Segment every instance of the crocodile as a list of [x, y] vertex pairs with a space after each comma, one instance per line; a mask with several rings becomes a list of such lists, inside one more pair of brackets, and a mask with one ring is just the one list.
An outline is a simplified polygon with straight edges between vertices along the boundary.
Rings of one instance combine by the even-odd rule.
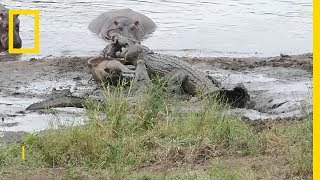
[[60, 97], [58, 98], [53, 98], [49, 99], [39, 102], [32, 104], [25, 109], [28, 110], [36, 110], [53, 108], [62, 107], [74, 107], [83, 108], [85, 103], [85, 99], [80, 97]]
[[[115, 46], [116, 48], [107, 48], [108, 52], [105, 54], [113, 55], [117, 53], [118, 58], [124, 58], [125, 61], [131, 63], [136, 66], [143, 61], [146, 67], [149, 76], [160, 75], [168, 78], [171, 80], [179, 81], [183, 90], [187, 93], [191, 95], [197, 95], [204, 96], [210, 94], [215, 94], [221, 95], [227, 98], [228, 102], [232, 101], [232, 104], [236, 104], [237, 107], [245, 107], [250, 98], [249, 94], [245, 88], [242, 84], [237, 84], [235, 88], [231, 90], [229, 90], [222, 88], [220, 83], [212, 78], [208, 78], [208, 75], [203, 72], [198, 70], [189, 64], [179, 59], [178, 57], [174, 56], [156, 53], [149, 49], [148, 47], [144, 46], [139, 42], [133, 39], [122, 36], [119, 34], [114, 34], [111, 39], [112, 41], [111, 46]], [[114, 52], [114, 50], [116, 49], [120, 52]]]
[[[131, 63], [136, 67], [134, 81], [134, 87], [138, 90], [143, 89], [150, 80], [153, 75], [158, 75], [167, 77], [172, 81], [177, 81], [185, 92], [192, 95], [200, 94], [205, 95], [215, 93], [224, 98], [234, 107], [245, 107], [250, 97], [245, 87], [241, 84], [235, 85], [237, 86], [230, 90], [221, 87], [220, 83], [213, 78], [210, 79], [207, 74], [196, 69], [189, 64], [180, 60], [178, 57], [155, 53], [148, 48], [144, 46], [132, 39], [124, 37], [116, 33], [112, 38], [112, 42], [105, 50], [107, 54], [111, 54], [120, 58], [124, 57], [124, 61]], [[84, 107], [85, 99], [80, 97], [74, 97], [69, 94], [52, 98], [41, 102], [30, 105], [26, 110], [31, 110], [44, 109], [58, 107]], [[129, 70], [117, 60], [107, 61], [101, 57], [98, 58], [94, 58], [88, 61], [88, 65], [91, 69], [91, 71], [105, 71], [105, 68], [112, 67], [108, 65], [116, 65], [109, 69], [116, 72], [118, 71], [125, 72]], [[117, 48], [112, 48], [113, 45]]]
[[36, 110], [53, 108], [60, 107], [76, 107], [80, 108], [84, 107], [85, 102], [85, 98], [73, 96], [70, 90], [71, 89], [66, 89], [58, 90], [54, 88], [53, 88], [51, 92], [48, 96], [50, 98], [43, 101], [31, 104], [31, 105], [26, 108], [26, 110], [32, 110], [30, 111]]
[[[195, 95], [200, 92], [208, 93], [209, 92], [215, 92], [220, 90], [217, 84], [212, 83], [210, 79], [206, 77], [206, 74], [196, 69], [189, 64], [180, 60], [178, 57], [162, 54], [155, 53], [147, 47], [142, 45], [136, 41], [132, 39], [116, 34], [112, 36], [112, 44], [117, 47], [121, 46], [122, 47], [119, 57], [123, 57], [127, 61], [131, 63], [136, 66], [139, 59], [145, 63], [149, 75], [155, 75], [166, 76], [174, 79], [176, 78], [181, 80], [183, 89], [188, 93], [192, 95]], [[106, 54], [114, 54], [114, 52], [109, 52]]]

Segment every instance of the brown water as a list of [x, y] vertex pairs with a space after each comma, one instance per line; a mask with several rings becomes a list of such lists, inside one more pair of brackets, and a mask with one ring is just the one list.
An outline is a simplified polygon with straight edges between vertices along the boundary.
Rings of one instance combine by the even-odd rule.
[[[147, 0], [139, 0], [135, 1], [125, 0], [109, 1], [103, 0], [5, 0], [0, 2], [13, 9], [40, 9], [41, 18], [40, 22], [41, 36], [40, 44], [41, 52], [37, 56], [43, 57], [51, 55], [56, 56], [66, 55], [75, 56], [82, 56], [97, 55], [104, 47], [106, 43], [91, 33], [87, 28], [90, 21], [101, 13], [112, 9], [129, 8], [144, 14], [151, 18], [157, 25], [156, 31], [147, 39], [143, 43], [158, 52], [187, 56], [273, 56], [281, 53], [298, 54], [312, 51], [312, 0], [267, 0], [263, 1], [249, 0], [204, 0], [200, 1], [192, 0], [161, 0], [157, 1]], [[32, 25], [32, 18], [25, 16], [21, 16], [21, 34], [25, 48], [33, 46]], [[36, 55], [22, 56], [27, 59]]]

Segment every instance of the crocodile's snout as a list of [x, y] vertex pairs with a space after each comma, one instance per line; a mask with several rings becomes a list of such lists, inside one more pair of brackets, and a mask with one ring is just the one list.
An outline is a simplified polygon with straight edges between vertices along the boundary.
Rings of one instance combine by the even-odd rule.
[[111, 37], [111, 41], [115, 43], [116, 41], [117, 43], [118, 38], [117, 34], [113, 34]]
[[140, 44], [141, 42], [130, 38], [126, 38], [122, 36], [119, 34], [113, 34], [111, 37], [112, 42], [119, 45], [124, 47], [128, 47], [130, 45], [136, 44]]

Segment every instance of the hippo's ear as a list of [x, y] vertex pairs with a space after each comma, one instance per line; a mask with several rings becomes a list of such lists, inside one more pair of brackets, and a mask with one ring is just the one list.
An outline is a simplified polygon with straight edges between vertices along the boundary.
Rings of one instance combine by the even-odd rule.
[[119, 23], [118, 22], [118, 21], [114, 21], [114, 23], [117, 27]]
[[137, 21], [134, 23], [137, 27], [139, 25], [139, 21]]

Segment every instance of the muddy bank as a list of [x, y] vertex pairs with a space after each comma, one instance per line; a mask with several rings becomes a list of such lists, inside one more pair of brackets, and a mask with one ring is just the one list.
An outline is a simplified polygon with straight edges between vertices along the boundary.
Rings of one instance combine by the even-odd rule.
[[278, 67], [299, 69], [308, 71], [312, 71], [312, 65], [313, 53], [305, 53], [307, 54], [296, 55], [292, 55], [280, 54], [279, 56], [273, 57], [263, 58], [259, 57], [249, 58], [241, 58], [219, 57], [202, 57], [200, 58], [196, 57], [192, 58], [188, 57], [181, 57], [187, 62], [193, 64], [202, 63], [206, 63], [219, 68], [239, 71], [249, 69], [260, 67]]
[[[1, 117], [0, 127], [3, 132], [38, 131], [45, 129], [49, 126], [53, 126], [60, 123], [83, 123], [85, 120], [85, 111], [80, 108], [56, 108], [49, 111], [34, 112], [24, 110], [31, 104], [49, 98], [51, 93], [54, 89], [58, 90], [69, 89], [73, 95], [83, 96], [91, 93], [97, 87], [95, 83], [90, 80], [91, 76], [87, 67], [86, 63], [89, 57], [60, 57], [58, 58], [32, 59], [29, 61], [10, 61], [3, 58], [0, 62], [0, 119]], [[189, 58], [183, 57], [182, 59], [193, 64], [197, 68], [208, 73], [222, 82], [223, 86], [227, 87], [242, 82], [249, 91], [251, 98], [250, 109], [234, 109], [234, 112], [252, 120], [258, 120], [280, 118], [301, 117], [311, 112], [312, 106], [311, 102], [312, 98], [311, 90], [312, 68], [312, 54], [304, 54], [300, 55], [290, 56], [283, 55], [278, 57], [264, 58], [228, 58], [224, 57], [212, 58]], [[4, 133], [0, 141], [12, 137]]]

